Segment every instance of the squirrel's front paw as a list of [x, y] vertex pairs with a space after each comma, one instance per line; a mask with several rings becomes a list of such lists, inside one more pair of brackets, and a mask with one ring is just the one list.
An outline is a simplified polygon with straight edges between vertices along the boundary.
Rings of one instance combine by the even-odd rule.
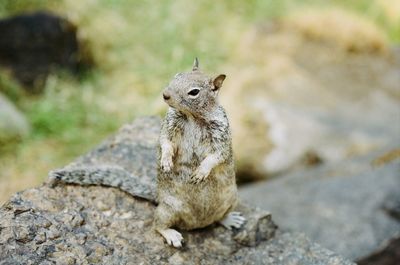
[[165, 156], [167, 157], [162, 157], [161, 160], [161, 167], [164, 172], [170, 172], [172, 170], [173, 166], [173, 164], [172, 157], [169, 157]]
[[190, 182], [194, 184], [197, 184], [205, 180], [208, 176], [210, 172], [207, 170], [201, 169], [203, 168], [198, 168], [193, 174], [191, 177]]

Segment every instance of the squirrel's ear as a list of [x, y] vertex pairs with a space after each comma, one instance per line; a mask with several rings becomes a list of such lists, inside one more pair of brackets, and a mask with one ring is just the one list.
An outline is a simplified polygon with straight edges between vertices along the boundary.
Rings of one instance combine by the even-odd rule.
[[194, 61], [192, 71], [195, 71], [199, 69], [199, 62], [197, 56]]
[[211, 90], [215, 91], [219, 89], [219, 88], [223, 86], [222, 85], [226, 77], [226, 75], [225, 74], [221, 74], [219, 75], [215, 78], [214, 78], [212, 82], [213, 84], [213, 89]]

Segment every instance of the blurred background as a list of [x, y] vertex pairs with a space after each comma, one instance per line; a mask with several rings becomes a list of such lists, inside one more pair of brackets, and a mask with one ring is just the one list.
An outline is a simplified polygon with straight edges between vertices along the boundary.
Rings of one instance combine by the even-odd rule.
[[[317, 178], [340, 175], [354, 175], [358, 168], [371, 172], [370, 165], [383, 165], [400, 158], [400, 0], [316, 0], [312, 1], [284, 0], [213, 1], [209, 0], [178, 1], [68, 0], [51, 1], [41, 0], [1, 0], [0, 5], [0, 204], [17, 191], [40, 184], [46, 177], [48, 171], [65, 165], [79, 155], [85, 153], [124, 124], [141, 115], [163, 115], [166, 109], [160, 95], [163, 88], [176, 73], [190, 70], [194, 57], [199, 57], [202, 70], [211, 74], [225, 73], [228, 77], [220, 94], [222, 104], [226, 107], [232, 123], [239, 184], [243, 186], [243, 196], [255, 201], [249, 183], [266, 179], [275, 179], [298, 172], [307, 172]], [[348, 161], [365, 155], [369, 157], [363, 167]], [[313, 169], [329, 166], [323, 173], [314, 173]], [[388, 171], [397, 176], [396, 167]], [[336, 168], [349, 169], [338, 174]], [[376, 179], [371, 179], [371, 186], [376, 185]], [[363, 255], [358, 255], [348, 254], [353, 259]], [[347, 245], [341, 249], [346, 253]]]

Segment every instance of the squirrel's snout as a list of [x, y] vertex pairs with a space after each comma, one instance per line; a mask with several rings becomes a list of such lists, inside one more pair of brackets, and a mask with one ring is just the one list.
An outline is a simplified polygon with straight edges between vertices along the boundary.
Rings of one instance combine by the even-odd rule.
[[164, 100], [169, 100], [171, 97], [168, 93], [164, 92], [163, 95]]

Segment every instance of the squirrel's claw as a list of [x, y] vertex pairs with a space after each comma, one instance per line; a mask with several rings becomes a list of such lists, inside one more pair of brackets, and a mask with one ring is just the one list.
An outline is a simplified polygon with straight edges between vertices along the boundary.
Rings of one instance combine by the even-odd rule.
[[220, 220], [219, 223], [229, 230], [230, 230], [233, 228], [239, 229], [239, 228], [243, 226], [246, 221], [245, 216], [244, 218], [240, 212], [231, 212], [226, 216], [225, 215], [224, 219]]
[[194, 174], [192, 175], [190, 179], [190, 183], [194, 184], [198, 184], [205, 180], [208, 177], [209, 173], [207, 172], [203, 172], [200, 170], [196, 170]]
[[165, 239], [168, 245], [173, 246], [176, 248], [178, 248], [182, 247], [183, 241], [183, 236], [177, 231], [173, 229], [164, 229], [166, 230], [161, 230], [159, 231], [160, 233]]
[[189, 182], [193, 184], [197, 184], [201, 182], [201, 179], [197, 177], [194, 175], [193, 176], [192, 175], [189, 181]]
[[172, 158], [167, 158], [165, 157], [161, 159], [161, 169], [165, 172], [170, 172], [172, 170], [173, 166]]

